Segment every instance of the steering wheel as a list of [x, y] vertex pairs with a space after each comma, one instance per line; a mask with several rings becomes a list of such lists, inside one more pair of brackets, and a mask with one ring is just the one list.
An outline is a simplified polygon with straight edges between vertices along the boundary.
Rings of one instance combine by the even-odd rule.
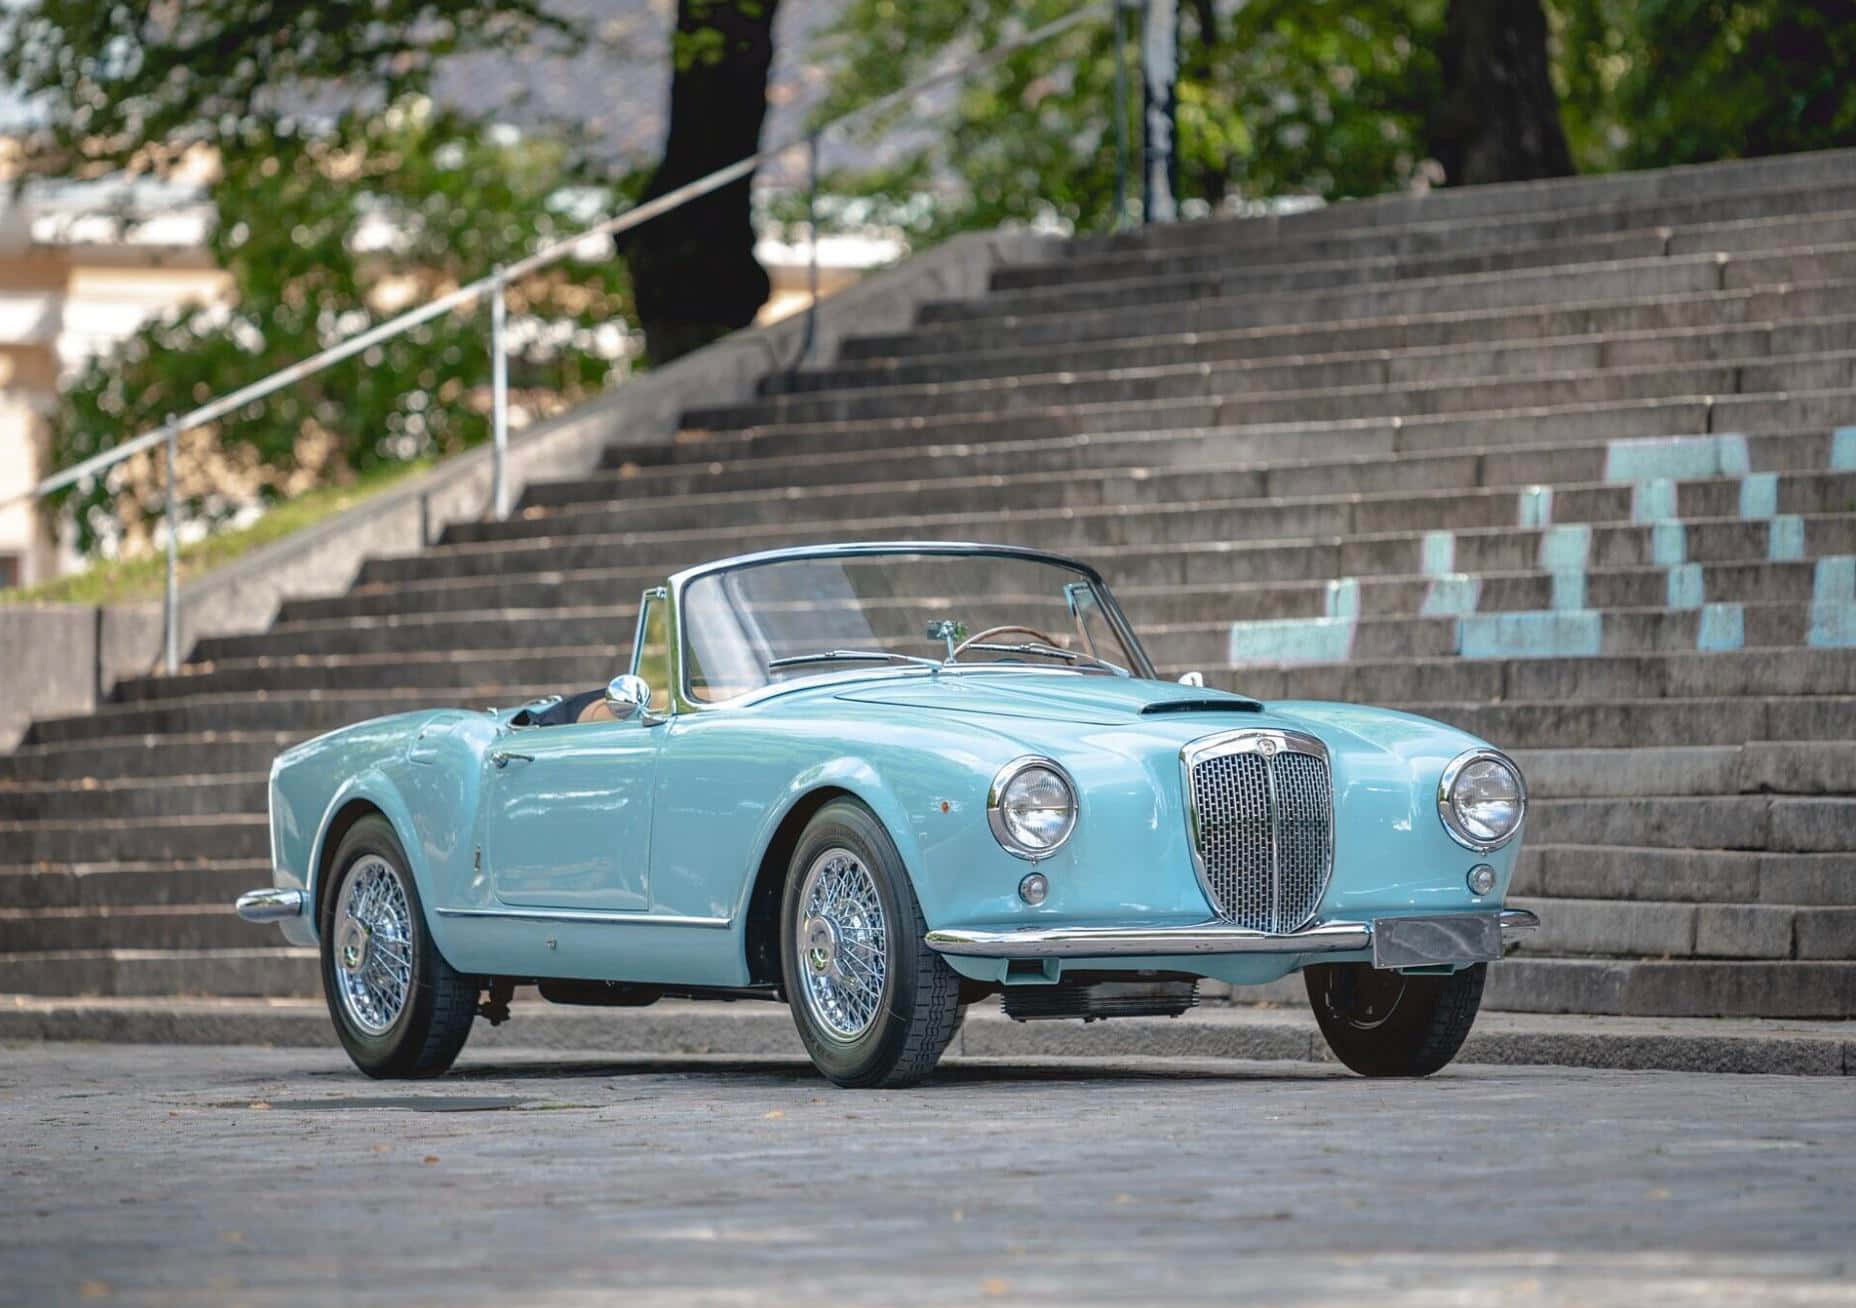
[[951, 657], [956, 658], [964, 651], [973, 645], [1003, 634], [1017, 633], [1035, 638], [1040, 643], [1059, 649], [1064, 649], [1054, 638], [1039, 630], [1019, 625], [1002, 625], [986, 629], [968, 638], [957, 645], [952, 652]]

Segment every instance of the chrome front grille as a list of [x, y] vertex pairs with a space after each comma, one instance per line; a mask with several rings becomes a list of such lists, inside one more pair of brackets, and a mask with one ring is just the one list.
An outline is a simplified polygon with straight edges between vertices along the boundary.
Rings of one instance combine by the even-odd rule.
[[1319, 740], [1301, 733], [1273, 730], [1245, 730], [1193, 741], [1182, 752], [1191, 846], [1196, 869], [1211, 904], [1223, 920], [1259, 931], [1284, 932], [1301, 929], [1314, 916], [1329, 879], [1333, 860], [1332, 785], [1326, 749]]

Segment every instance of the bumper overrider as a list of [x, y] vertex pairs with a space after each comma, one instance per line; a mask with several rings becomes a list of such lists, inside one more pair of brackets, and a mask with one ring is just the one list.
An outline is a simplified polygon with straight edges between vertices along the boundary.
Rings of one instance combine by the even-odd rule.
[[1315, 923], [1296, 932], [1267, 933], [1215, 921], [1174, 927], [1076, 926], [938, 930], [927, 933], [926, 944], [944, 954], [981, 958], [1040, 959], [1266, 954], [1295, 955], [1372, 952], [1376, 968], [1402, 968], [1468, 964], [1500, 958], [1507, 938], [1539, 927], [1539, 917], [1525, 909], [1505, 909], [1476, 912]]

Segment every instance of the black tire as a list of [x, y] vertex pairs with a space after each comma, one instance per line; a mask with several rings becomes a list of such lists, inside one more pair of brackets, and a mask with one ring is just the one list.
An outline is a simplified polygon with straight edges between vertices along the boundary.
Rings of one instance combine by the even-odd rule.
[[[359, 1070], [374, 1078], [421, 1078], [437, 1076], [450, 1067], [467, 1039], [475, 1015], [480, 986], [476, 978], [463, 976], [450, 966], [433, 942], [408, 860], [389, 822], [377, 815], [355, 822], [337, 848], [331, 877], [319, 905], [322, 977], [327, 1004], [341, 1043]], [[364, 860], [384, 860], [397, 876], [406, 896], [411, 936], [411, 978], [407, 997], [396, 1017], [381, 1033], [368, 1032], [347, 1010], [338, 994], [336, 911], [344, 884]]]
[[[853, 800], [835, 800], [823, 807], [807, 825], [794, 852], [782, 899], [780, 923], [781, 959], [786, 991], [798, 1031], [816, 1068], [831, 1081], [846, 1088], [897, 1087], [917, 1083], [933, 1069], [955, 1033], [960, 1017], [960, 977], [925, 941], [926, 924], [899, 854], [884, 827], [868, 809]], [[821, 856], [832, 850], [848, 850], [867, 869], [884, 913], [886, 956], [880, 1004], [868, 1028], [848, 1040], [834, 1033], [813, 1013], [806, 992], [809, 951], [802, 951], [799, 937], [802, 890], [808, 871]]]
[[1468, 1035], [1477, 1014], [1486, 978], [1487, 964], [1482, 962], [1449, 975], [1406, 975], [1360, 963], [1309, 965], [1303, 973], [1313, 1012], [1330, 1048], [1342, 1064], [1367, 1077], [1423, 1077], [1439, 1071], [1455, 1057]]

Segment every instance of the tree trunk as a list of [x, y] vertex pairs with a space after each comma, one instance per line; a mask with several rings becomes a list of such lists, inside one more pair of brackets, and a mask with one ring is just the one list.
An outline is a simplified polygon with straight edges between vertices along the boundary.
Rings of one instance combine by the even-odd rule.
[[[644, 225], [626, 238], [625, 248], [650, 366], [659, 366], [750, 323], [770, 292], [769, 277], [755, 259], [750, 207], [751, 174]], [[772, 30], [778, 0], [679, 0], [674, 41], [669, 133], [664, 154], [643, 195], [646, 200], [660, 196], [756, 152], [766, 109], [767, 81], [773, 53]]]
[[1539, 0], [1449, 0], [1441, 60], [1444, 87], [1442, 101], [1431, 123], [1431, 152], [1443, 167], [1447, 185], [1480, 184], [1569, 175], [1574, 172], [1549, 71], [1546, 19]]

